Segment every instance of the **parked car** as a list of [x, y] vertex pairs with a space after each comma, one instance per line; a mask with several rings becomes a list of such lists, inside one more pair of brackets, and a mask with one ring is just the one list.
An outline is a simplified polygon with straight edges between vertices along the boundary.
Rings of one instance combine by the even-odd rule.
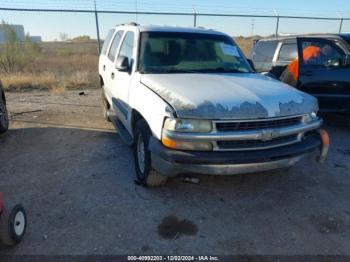
[[168, 177], [187, 172], [205, 174], [240, 174], [289, 167], [293, 165], [308, 153], [314, 152], [323, 145], [322, 156], [326, 154], [327, 142], [327, 134], [317, 132], [323, 121], [317, 116], [318, 106], [316, 98], [295, 89], [281, 82], [254, 72], [239, 48], [229, 36], [220, 32], [196, 28], [188, 28], [157, 26], [142, 26], [135, 24], [124, 24], [110, 30], [103, 46], [99, 61], [99, 70], [102, 92], [104, 116], [114, 123], [123, 141], [133, 146], [137, 180], [144, 185], [157, 186], [164, 184]]
[[6, 105], [6, 100], [5, 95], [1, 81], [0, 82], [0, 133], [3, 133], [7, 131], [8, 130], [9, 122], [7, 110]]
[[[288, 66], [295, 58], [299, 57], [298, 79], [294, 84], [295, 87], [318, 98], [321, 111], [328, 112], [341, 112], [350, 113], [350, 34], [329, 34], [325, 35], [311, 35], [289, 36], [259, 40], [252, 48], [250, 56], [256, 70], [260, 72], [282, 80], [281, 76]], [[321, 53], [321, 59], [314, 59], [311, 61], [305, 61], [302, 55], [304, 49], [309, 46], [314, 46], [327, 51]]]

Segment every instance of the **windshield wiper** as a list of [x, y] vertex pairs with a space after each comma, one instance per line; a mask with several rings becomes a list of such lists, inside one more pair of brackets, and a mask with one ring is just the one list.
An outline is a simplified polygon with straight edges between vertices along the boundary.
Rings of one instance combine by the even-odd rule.
[[217, 67], [219, 68], [207, 69], [202, 69], [198, 71], [208, 73], [214, 72], [219, 73], [245, 73], [247, 72], [236, 69], [229, 69], [221, 67]]

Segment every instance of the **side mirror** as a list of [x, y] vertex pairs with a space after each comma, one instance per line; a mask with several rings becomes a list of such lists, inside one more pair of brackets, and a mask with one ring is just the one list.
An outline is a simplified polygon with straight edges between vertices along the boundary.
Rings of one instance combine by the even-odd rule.
[[256, 71], [256, 69], [255, 69], [253, 61], [251, 59], [247, 59], [248, 62], [254, 71]]
[[123, 56], [119, 56], [116, 61], [116, 63], [115, 67], [118, 71], [125, 72], [129, 72], [130, 68], [129, 64], [129, 60], [128, 57]]

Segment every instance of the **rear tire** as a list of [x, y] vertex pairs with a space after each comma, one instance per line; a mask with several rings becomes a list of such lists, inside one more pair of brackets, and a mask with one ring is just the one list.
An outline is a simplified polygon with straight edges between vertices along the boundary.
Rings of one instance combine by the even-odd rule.
[[3, 244], [8, 246], [12, 246], [18, 243], [22, 240], [26, 230], [27, 225], [27, 221], [26, 214], [24, 209], [21, 205], [17, 205], [10, 209], [5, 206], [3, 211], [0, 215], [0, 240]]
[[111, 120], [109, 116], [108, 111], [110, 107], [110, 106], [105, 96], [104, 90], [102, 86], [101, 99], [102, 99], [103, 111], [102, 111], [104, 119], [109, 122], [111, 122]]
[[1, 91], [0, 89], [0, 133], [3, 133], [7, 131], [9, 126], [9, 121], [8, 114], [6, 106], [6, 103], [2, 96]]
[[135, 130], [134, 135], [135, 141], [133, 149], [134, 155], [136, 175], [137, 181], [141, 184], [145, 186], [156, 187], [164, 185], [167, 181], [167, 177], [159, 173], [151, 167], [151, 154], [148, 148], [149, 140], [151, 136], [151, 132], [145, 120], [139, 120], [135, 126]]

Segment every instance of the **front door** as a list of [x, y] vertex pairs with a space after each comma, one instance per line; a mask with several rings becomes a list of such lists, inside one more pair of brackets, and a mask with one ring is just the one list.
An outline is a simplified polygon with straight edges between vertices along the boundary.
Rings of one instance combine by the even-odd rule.
[[129, 88], [132, 76], [132, 67], [133, 69], [135, 59], [134, 58], [136, 54], [134, 46], [135, 33], [131, 31], [127, 31], [122, 41], [119, 51], [117, 59], [122, 56], [128, 58], [129, 66], [130, 70], [126, 72], [124, 71], [118, 71], [115, 67], [112, 73], [114, 77], [112, 78], [113, 94], [113, 106], [115, 109], [118, 118], [127, 128], [128, 124], [128, 115], [130, 115], [130, 108], [128, 105], [128, 100]]
[[[348, 51], [342, 47], [341, 41], [337, 39], [333, 40], [321, 38], [298, 38], [299, 74], [299, 82], [298, 86], [301, 90], [313, 95], [318, 98], [321, 111], [345, 111], [350, 109], [350, 67], [346, 63], [346, 56]], [[307, 52], [311, 50], [313, 52]]]

